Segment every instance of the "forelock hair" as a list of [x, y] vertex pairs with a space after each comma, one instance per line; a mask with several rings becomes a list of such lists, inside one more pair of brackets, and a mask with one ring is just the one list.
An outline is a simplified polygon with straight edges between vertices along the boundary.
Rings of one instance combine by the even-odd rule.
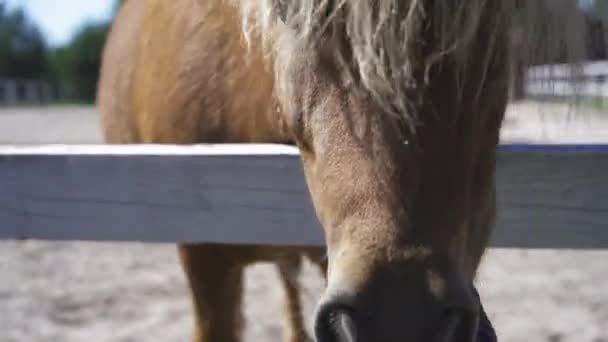
[[[528, 64], [559, 57], [573, 74], [578, 72], [577, 63], [586, 60], [585, 45], [586, 28], [584, 17], [575, 0], [371, 0], [231, 0], [240, 7], [243, 32], [248, 43], [261, 42], [267, 55], [273, 62], [277, 91], [288, 95], [293, 84], [288, 71], [307, 57], [306, 52], [315, 50], [322, 41], [338, 34], [347, 47], [332, 44], [340, 78], [345, 86], [369, 96], [388, 113], [398, 115], [412, 128], [416, 122], [416, 95], [424, 93], [423, 88], [427, 85], [429, 69], [449, 59], [455, 68], [466, 66], [469, 54], [491, 53], [470, 48], [481, 30], [494, 30], [489, 39], [496, 39], [506, 32], [512, 38], [510, 60]], [[482, 26], [488, 14], [496, 24]]]

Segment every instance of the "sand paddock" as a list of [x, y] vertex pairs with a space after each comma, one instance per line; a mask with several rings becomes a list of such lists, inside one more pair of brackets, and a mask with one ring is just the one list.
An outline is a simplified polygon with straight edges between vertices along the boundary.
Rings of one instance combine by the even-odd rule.
[[[157, 244], [72, 242], [2, 241], [0, 245], [0, 342], [62, 341], [67, 342], [188, 341], [191, 329], [190, 307], [184, 280], [177, 263], [174, 246]], [[529, 341], [608, 342], [608, 251], [563, 251], [489, 250], [477, 281], [485, 305], [496, 327], [501, 342], [525, 342]], [[94, 112], [91, 108], [69, 107], [0, 109], [0, 144], [81, 143], [98, 143], [100, 137]], [[574, 116], [563, 106], [543, 106], [539, 114], [535, 105], [525, 103], [512, 106], [503, 134], [505, 141], [564, 142], [608, 142], [608, 115], [589, 111]], [[281, 294], [275, 270], [268, 264], [258, 264], [247, 269], [245, 302], [246, 328], [246, 341], [280, 341], [280, 306]], [[318, 272], [308, 264], [300, 280], [306, 289], [304, 296], [306, 314], [311, 314], [322, 285]], [[542, 119], [549, 116], [560, 118], [550, 124]]]

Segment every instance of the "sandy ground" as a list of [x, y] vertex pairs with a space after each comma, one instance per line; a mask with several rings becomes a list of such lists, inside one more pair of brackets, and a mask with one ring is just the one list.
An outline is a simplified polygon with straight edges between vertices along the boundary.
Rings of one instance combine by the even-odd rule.
[[[47, 341], [76, 342], [189, 341], [191, 328], [191, 314], [184, 278], [180, 271], [172, 245], [125, 243], [26, 242], [0, 241], [0, 342], [24, 342]], [[608, 342], [608, 251], [563, 251], [489, 250], [481, 270], [477, 285], [502, 342]], [[608, 142], [608, 115], [594, 112], [575, 113], [562, 106], [542, 106], [541, 110], [528, 103], [512, 105], [503, 133], [504, 141], [566, 142]], [[97, 143], [100, 137], [92, 109], [51, 107], [43, 109], [0, 110], [0, 144], [55, 143]], [[282, 295], [273, 265], [259, 264], [246, 269], [245, 313], [247, 318], [246, 341], [280, 341], [281, 329], [279, 310]], [[310, 316], [322, 288], [321, 277], [308, 263], [300, 279], [305, 288], [304, 298], [306, 315]], [[547, 115], [552, 115], [551, 126], [546, 120]]]
[[95, 112], [91, 108], [74, 106], [65, 107], [59, 106], [51, 106], [39, 108], [13, 108], [0, 110], [0, 144], [34, 144], [57, 143], [67, 144], [80, 143], [96, 143], [101, 141], [101, 134]]

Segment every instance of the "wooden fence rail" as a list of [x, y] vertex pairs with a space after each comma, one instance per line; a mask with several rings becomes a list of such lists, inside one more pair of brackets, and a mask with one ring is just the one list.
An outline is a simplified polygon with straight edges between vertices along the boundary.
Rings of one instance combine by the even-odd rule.
[[[61, 146], [57, 145], [26, 147], [0, 146], [0, 239], [89, 240], [101, 241], [202, 242], [276, 245], [322, 245], [323, 237], [309, 198], [297, 149], [281, 145], [228, 144], [183, 146], [155, 145], [89, 145]], [[502, 248], [562, 248], [585, 249], [608, 248], [608, 145], [501, 145], [498, 152], [497, 179], [499, 210], [492, 246]]]

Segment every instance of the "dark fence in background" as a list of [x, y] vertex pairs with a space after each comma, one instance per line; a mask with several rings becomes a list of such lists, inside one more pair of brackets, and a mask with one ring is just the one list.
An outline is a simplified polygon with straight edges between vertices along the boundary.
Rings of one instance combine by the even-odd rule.
[[45, 105], [62, 101], [65, 97], [59, 86], [50, 81], [35, 79], [11, 78], [0, 78], [0, 107], [31, 105]]

